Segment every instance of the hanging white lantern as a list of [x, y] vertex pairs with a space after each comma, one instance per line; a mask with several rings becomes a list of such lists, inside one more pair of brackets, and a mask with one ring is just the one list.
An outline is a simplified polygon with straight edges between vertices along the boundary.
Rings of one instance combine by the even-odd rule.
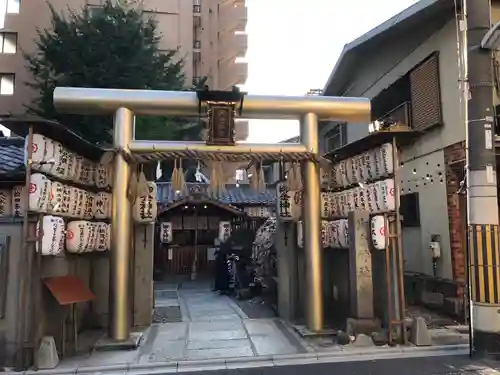
[[40, 251], [42, 255], [46, 256], [49, 255], [57, 255], [62, 252], [62, 248], [61, 244], [64, 240], [65, 226], [64, 221], [61, 217], [48, 215], [45, 215], [42, 222], [38, 221], [36, 227], [37, 238], [42, 238], [36, 243], [35, 247], [37, 252]]
[[171, 243], [173, 239], [173, 235], [172, 224], [171, 222], [162, 222], [160, 225], [160, 239], [161, 243]]
[[331, 167], [320, 167], [320, 186], [328, 186], [331, 184], [331, 180], [330, 176], [331, 174]]
[[377, 187], [377, 194], [380, 194], [378, 201], [379, 201], [380, 212], [395, 211], [395, 198], [394, 179], [385, 179], [387, 180], [380, 181], [376, 183]]
[[90, 223], [86, 221], [81, 220], [79, 221], [73, 221], [69, 222], [67, 226], [66, 237], [66, 250], [71, 253], [83, 253], [87, 251], [89, 247], [89, 239], [91, 236], [91, 228]]
[[377, 208], [376, 201], [375, 203], [376, 198], [374, 190], [375, 188], [375, 184], [368, 184], [366, 187], [365, 192], [366, 208], [369, 213], [372, 213], [376, 212]]
[[351, 157], [346, 160], [346, 174], [348, 185], [352, 185], [356, 183], [357, 183], [357, 181], [356, 166], [354, 162], [354, 158]]
[[382, 172], [384, 176], [390, 176], [394, 172], [393, 157], [393, 145], [389, 143], [385, 143], [387, 144], [382, 145], [380, 149], [381, 159], [381, 166]]
[[366, 195], [367, 191], [366, 185], [363, 185], [365, 186], [359, 188], [358, 191], [359, 208], [364, 211], [368, 210], [367, 205], [367, 199]]
[[94, 163], [89, 160], [82, 158], [81, 163], [79, 183], [85, 185], [91, 186], [95, 184], [95, 171], [96, 167]]
[[107, 223], [97, 222], [96, 225], [97, 239], [96, 243], [95, 250], [101, 252], [108, 250], [109, 250], [108, 246], [108, 242], [107, 238], [108, 234], [108, 225]]
[[352, 210], [360, 210], [360, 200], [359, 198], [360, 188], [357, 187], [349, 190], [352, 192], [353, 207]]
[[95, 185], [99, 188], [106, 188], [109, 186], [108, 165], [106, 165], [101, 163], [97, 163], [95, 169], [95, 177], [94, 175]]
[[353, 211], [355, 208], [354, 193], [354, 189], [350, 189], [345, 192], [346, 196], [346, 210], [345, 215], [346, 217], [348, 213]]
[[79, 166], [77, 163], [77, 158], [76, 154], [68, 150], [66, 150], [67, 170], [67, 174], [66, 179], [72, 181], [74, 180], [74, 177], [77, 173], [77, 168], [78, 170]]
[[224, 242], [230, 237], [231, 233], [231, 223], [228, 221], [220, 221], [219, 226], [219, 237], [218, 237], [221, 242]]
[[330, 203], [329, 198], [330, 200], [330, 195], [326, 192], [322, 192], [321, 195], [321, 217], [325, 218], [329, 218], [331, 215], [330, 207]]
[[74, 174], [70, 176], [71, 181], [80, 182], [81, 180], [82, 171], [84, 159], [83, 157], [79, 155], [75, 155], [75, 161]]
[[69, 179], [70, 175], [70, 166], [69, 162], [70, 156], [70, 152], [61, 144], [57, 142], [54, 142], [54, 164], [50, 171], [51, 175], [64, 180]]
[[330, 192], [328, 192], [328, 199], [329, 205], [330, 217], [334, 217], [339, 216], [339, 197], [338, 193]]
[[30, 177], [29, 188], [29, 210], [36, 212], [46, 212], [48, 208], [49, 201], [51, 189], [51, 183], [49, 179], [44, 175], [40, 173], [33, 173]]
[[338, 212], [340, 217], [346, 216], [348, 211], [347, 208], [347, 195], [345, 191], [344, 191], [337, 193], [339, 197], [339, 204], [338, 209], [339, 207], [339, 212]]
[[391, 178], [384, 181], [385, 187], [385, 192], [386, 196], [387, 196], [385, 200], [386, 204], [386, 209], [389, 211], [394, 211], [396, 207], [396, 193], [394, 183], [394, 179]]
[[146, 223], [155, 222], [157, 215], [157, 190], [155, 182], [147, 182], [147, 189], [144, 189], [144, 192], [137, 197], [133, 207], [133, 216], [134, 220], [138, 223]]
[[364, 152], [361, 156], [361, 162], [363, 170], [364, 181], [369, 181], [373, 179], [372, 164], [372, 160], [370, 154], [370, 152]]
[[11, 216], [12, 214], [12, 205], [13, 201], [12, 192], [11, 190], [0, 190], [0, 216]]
[[329, 248], [331, 247], [332, 239], [331, 226], [331, 222], [323, 219], [322, 224], [322, 247], [325, 248]]
[[[39, 170], [43, 164], [45, 160], [46, 150], [46, 146], [47, 138], [39, 134], [34, 133], [32, 137], [31, 150], [31, 167], [35, 170]], [[25, 165], [28, 165], [28, 137], [25, 138], [24, 153]]]
[[382, 156], [379, 148], [377, 148], [370, 151], [371, 157], [373, 161], [373, 174], [375, 179], [377, 179], [383, 176], [384, 175], [383, 170], [383, 165]]
[[86, 248], [86, 252], [91, 252], [96, 250], [98, 245], [98, 223], [94, 222], [89, 222], [90, 230], [89, 238], [88, 239]]
[[338, 165], [339, 167], [339, 172], [341, 184], [342, 187], [346, 187], [349, 186], [350, 182], [349, 183], [348, 173], [347, 160], [342, 160], [344, 161], [340, 161]]
[[111, 217], [112, 205], [112, 194], [105, 192], [100, 192], [95, 195], [94, 199], [93, 210], [93, 214], [96, 219], [106, 219]]
[[94, 205], [95, 197], [94, 193], [88, 191], [84, 191], [84, 202], [83, 217], [87, 220], [91, 220], [94, 216]]
[[49, 201], [48, 204], [47, 211], [52, 214], [62, 216], [68, 216], [71, 199], [70, 193], [71, 189], [67, 186], [57, 181], [52, 181], [50, 185]]
[[364, 183], [366, 180], [366, 172], [364, 168], [363, 161], [364, 163], [363, 155], [361, 154], [356, 156], [355, 155], [353, 162], [355, 167], [356, 181], [359, 183]]
[[373, 247], [377, 250], [384, 250], [386, 247], [386, 223], [384, 215], [376, 215], [371, 218], [371, 236]]

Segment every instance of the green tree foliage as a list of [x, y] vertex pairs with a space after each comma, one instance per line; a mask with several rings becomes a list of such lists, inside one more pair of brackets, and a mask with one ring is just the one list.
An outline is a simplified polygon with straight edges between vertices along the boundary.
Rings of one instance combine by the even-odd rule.
[[[161, 35], [158, 31], [156, 21], [145, 14], [139, 7], [107, 1], [101, 8], [84, 7], [79, 12], [68, 10], [65, 15], [59, 13], [51, 6], [51, 27], [38, 31], [35, 52], [26, 55], [27, 66], [33, 78], [28, 84], [38, 92], [39, 96], [28, 108], [28, 112], [45, 118], [57, 120], [90, 141], [100, 145], [111, 142], [112, 116], [74, 115], [61, 114], [55, 110], [53, 102], [53, 90], [57, 86], [133, 89], [178, 90], [186, 90], [182, 60], [176, 56], [176, 51], [167, 52], [159, 50]], [[178, 118], [158, 117], [136, 117], [136, 139], [169, 140], [198, 139], [200, 132], [200, 123]], [[198, 85], [204, 85], [203, 79]]]

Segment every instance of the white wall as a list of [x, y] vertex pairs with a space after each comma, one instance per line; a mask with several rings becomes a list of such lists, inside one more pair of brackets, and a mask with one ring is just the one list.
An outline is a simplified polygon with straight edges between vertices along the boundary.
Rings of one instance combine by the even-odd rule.
[[444, 165], [444, 155], [442, 150], [417, 158], [406, 163], [398, 171], [397, 178], [401, 188], [401, 194], [406, 194], [410, 192], [419, 192], [419, 200], [420, 227], [408, 227], [403, 230], [403, 239], [406, 268], [407, 270], [429, 274], [433, 274], [432, 257], [428, 247], [432, 235], [441, 235], [442, 257], [437, 266], [437, 276], [451, 279], [453, 277], [452, 270], [448, 214], [447, 207], [446, 184]]

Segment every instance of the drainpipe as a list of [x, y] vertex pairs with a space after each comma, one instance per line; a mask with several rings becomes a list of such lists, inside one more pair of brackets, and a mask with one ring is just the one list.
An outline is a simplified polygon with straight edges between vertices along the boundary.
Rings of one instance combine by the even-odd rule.
[[491, 52], [480, 48], [481, 41], [491, 26], [491, 0], [464, 0], [462, 12], [465, 20], [462, 25], [464, 49], [462, 54], [464, 73], [464, 104], [466, 124], [467, 181], [468, 272], [471, 307], [472, 344], [471, 353], [476, 356], [481, 356], [500, 352], [500, 270], [498, 266], [500, 265], [497, 191], [493, 125], [493, 93], [494, 85]]

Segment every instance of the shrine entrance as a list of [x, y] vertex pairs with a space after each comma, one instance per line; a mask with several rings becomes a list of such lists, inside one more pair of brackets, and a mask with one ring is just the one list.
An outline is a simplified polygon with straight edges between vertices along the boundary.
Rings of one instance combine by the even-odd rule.
[[157, 281], [167, 280], [171, 277], [185, 276], [195, 278], [201, 278], [212, 277], [215, 258], [215, 247], [218, 241], [222, 241], [227, 226], [233, 227], [233, 223], [237, 223], [245, 220], [246, 216], [245, 212], [237, 208], [202, 196], [191, 195], [160, 208], [157, 220], [157, 234], [155, 242], [154, 276]]
[[[193, 159], [211, 163], [213, 170], [222, 169], [221, 164], [248, 162], [256, 166], [269, 161], [300, 162], [304, 192], [303, 208], [305, 269], [307, 295], [305, 300], [307, 329], [317, 332], [323, 331], [323, 268], [321, 238], [320, 187], [320, 163], [330, 163], [319, 155], [318, 120], [330, 120], [366, 124], [371, 120], [370, 100], [365, 98], [310, 96], [299, 97], [246, 95], [236, 88], [229, 92], [204, 90], [198, 92], [106, 89], [63, 87], [57, 87], [54, 91], [54, 105], [58, 111], [77, 114], [114, 114], [113, 173], [112, 247], [111, 251], [110, 304], [110, 340], [122, 348], [126, 342], [131, 342], [130, 299], [129, 287], [130, 283], [132, 250], [131, 239], [132, 215], [128, 192], [132, 173], [131, 165], [148, 163], [168, 159]], [[189, 116], [208, 119], [207, 140], [203, 142], [141, 141], [133, 139], [134, 115]], [[252, 119], [291, 119], [300, 121], [300, 143], [261, 144], [235, 143], [235, 118]], [[222, 185], [211, 178], [214, 189], [222, 189]], [[138, 339], [132, 343], [138, 346]]]

